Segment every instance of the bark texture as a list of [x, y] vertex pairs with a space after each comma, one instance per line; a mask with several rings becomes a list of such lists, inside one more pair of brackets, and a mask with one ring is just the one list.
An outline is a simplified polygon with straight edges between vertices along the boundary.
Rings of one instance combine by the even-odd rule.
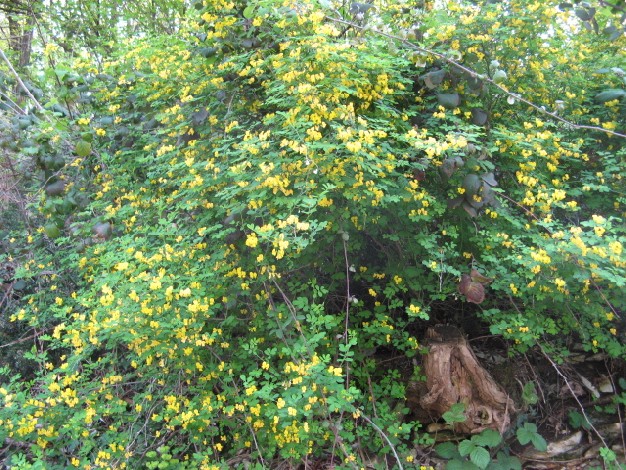
[[467, 341], [456, 327], [440, 325], [427, 330], [427, 340], [429, 351], [424, 360], [423, 369], [427, 379], [427, 392], [420, 398], [420, 405], [423, 409], [440, 416], [457, 403], [464, 403], [467, 421], [454, 424], [454, 430], [463, 433], [479, 433], [485, 429], [490, 428], [503, 433], [510, 425], [510, 416], [514, 409], [513, 402], [503, 390], [480, 364]]

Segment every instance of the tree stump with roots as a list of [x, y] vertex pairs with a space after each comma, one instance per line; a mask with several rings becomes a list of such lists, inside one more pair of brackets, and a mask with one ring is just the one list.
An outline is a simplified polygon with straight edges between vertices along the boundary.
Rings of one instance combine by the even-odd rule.
[[464, 403], [467, 420], [462, 423], [454, 423], [454, 431], [462, 433], [479, 433], [489, 427], [502, 433], [507, 429], [510, 423], [510, 415], [514, 410], [513, 402], [485, 369], [481, 366], [466, 339], [458, 329], [451, 326], [441, 325], [428, 329], [426, 335], [429, 353], [424, 358], [423, 371], [426, 377], [426, 392], [419, 400], [421, 408], [440, 417], [456, 403]]

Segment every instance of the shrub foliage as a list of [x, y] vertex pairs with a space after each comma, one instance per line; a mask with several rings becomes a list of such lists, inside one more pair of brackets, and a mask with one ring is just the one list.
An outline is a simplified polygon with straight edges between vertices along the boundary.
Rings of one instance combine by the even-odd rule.
[[548, 352], [566, 354], [572, 340], [617, 357], [624, 354], [625, 283], [624, 104], [623, 38], [609, 10], [574, 9], [552, 1], [452, 2], [446, 7], [420, 2], [334, 4], [327, 2], [195, 2], [183, 34], [134, 40], [101, 66], [91, 59], [67, 60], [53, 48], [48, 77], [56, 80], [48, 110], [13, 118], [22, 162], [41, 198], [30, 224], [13, 223], [0, 260], [15, 267], [11, 320], [37, 337], [26, 357], [37, 367], [19, 376], [10, 364], [2, 369], [0, 429], [12, 466], [38, 462], [48, 468], [209, 468], [326, 458], [350, 468], [376, 456], [393, 455], [405, 469], [419, 464], [415, 447], [429, 442], [419, 423], [403, 417], [407, 373], [389, 368], [381, 358], [414, 358], [421, 352], [420, 337], [429, 321], [481, 323], [522, 352], [538, 344]]

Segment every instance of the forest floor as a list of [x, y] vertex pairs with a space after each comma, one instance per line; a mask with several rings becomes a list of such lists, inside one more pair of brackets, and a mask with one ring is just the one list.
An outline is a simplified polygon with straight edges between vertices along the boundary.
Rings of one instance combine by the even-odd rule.
[[[570, 345], [568, 358], [556, 361], [538, 346], [524, 354], [509, 354], [507, 343], [498, 337], [487, 335], [465, 336], [463, 344], [469, 348], [481, 366], [501, 389], [512, 399], [515, 408], [510, 414], [510, 420], [502, 446], [520, 459], [526, 469], [597, 469], [621, 468], [604, 466], [599, 452], [603, 448], [611, 449], [617, 455], [617, 464], [626, 469], [626, 361], [611, 359], [604, 353], [585, 352], [576, 342]], [[545, 452], [536, 451], [532, 445], [520, 446], [514, 430], [526, 422], [535, 423], [539, 432], [549, 444]], [[407, 404], [415, 417], [426, 423], [420, 400], [424, 394], [424, 385], [408, 384]], [[426, 427], [431, 430], [442, 430], [434, 436], [437, 441], [460, 441], [470, 436], [449, 431], [442, 419]], [[465, 379], [452, 377], [451, 382], [457, 385]], [[430, 464], [444, 468], [434, 457]], [[408, 369], [415, 366], [414, 362], [403, 366]], [[445, 379], [436, 382], [439, 387]], [[402, 359], [398, 365], [402, 368]]]

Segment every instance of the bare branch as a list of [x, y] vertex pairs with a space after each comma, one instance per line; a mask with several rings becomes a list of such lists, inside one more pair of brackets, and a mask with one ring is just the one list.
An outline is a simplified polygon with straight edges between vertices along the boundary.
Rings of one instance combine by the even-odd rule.
[[44, 109], [41, 105], [26, 86], [19, 75], [14, 68], [2, 49], [0, 47], [0, 56], [5, 62], [14, 76], [21, 88], [34, 103], [38, 110], [44, 113], [44, 117], [49, 121], [51, 120], [45, 113]]

